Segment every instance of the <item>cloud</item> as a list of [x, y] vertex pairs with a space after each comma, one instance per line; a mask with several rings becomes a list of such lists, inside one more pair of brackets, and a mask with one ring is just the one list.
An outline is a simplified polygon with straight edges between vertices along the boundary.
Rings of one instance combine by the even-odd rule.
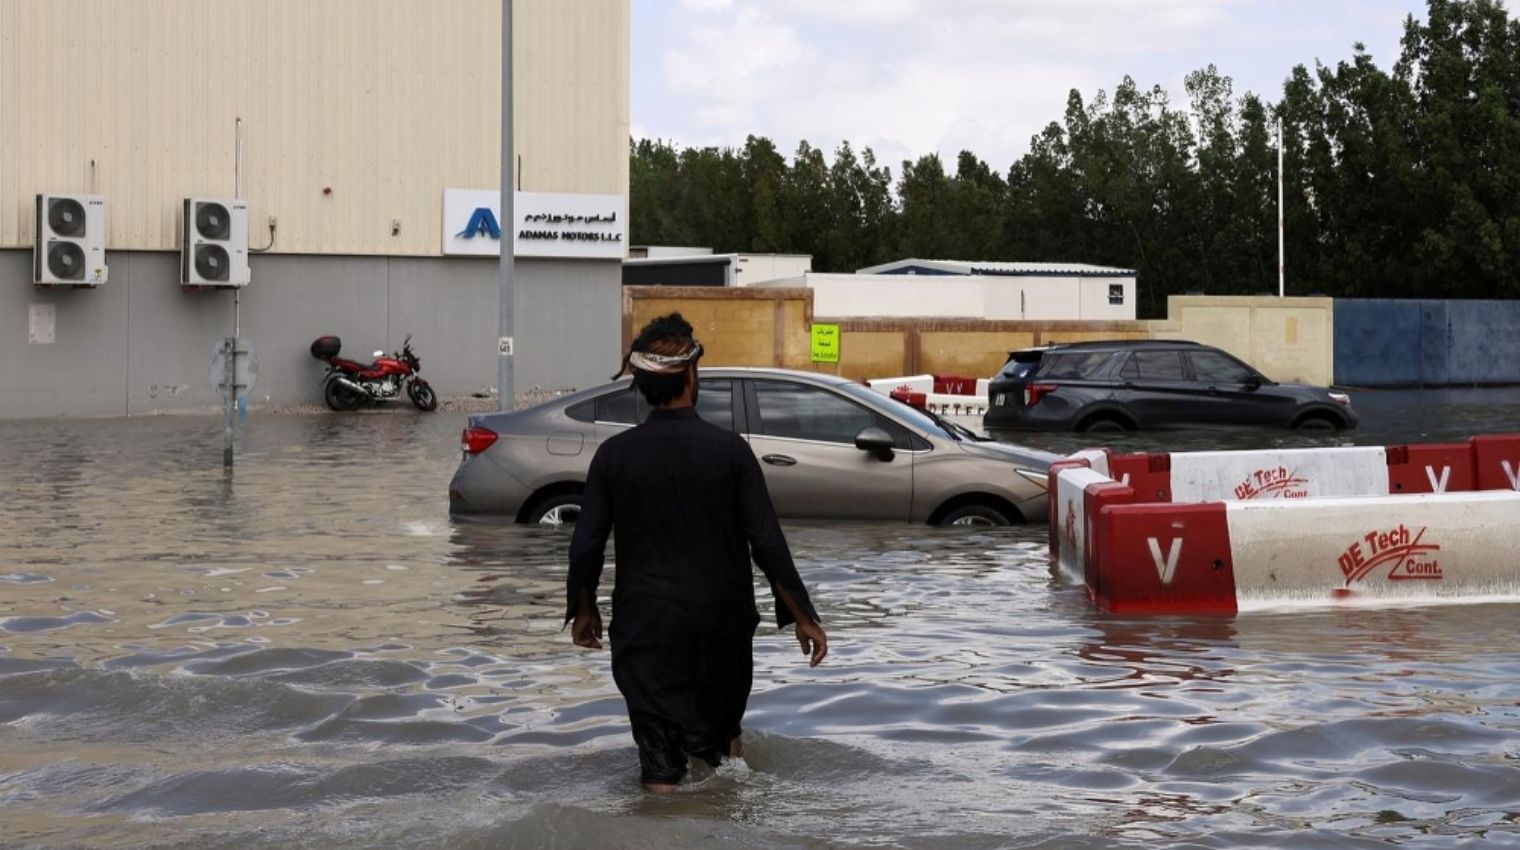
[[773, 85], [768, 85], [777, 71], [802, 67], [814, 60], [815, 52], [801, 41], [793, 28], [777, 22], [765, 12], [746, 4], [728, 20], [720, 23], [705, 23], [692, 27], [677, 46], [667, 51], [664, 64], [667, 80], [674, 90], [712, 97], [738, 96], [748, 100], [763, 91], [779, 94]]
[[[900, 159], [937, 151], [948, 159], [964, 148], [973, 151], [1001, 171], [1025, 151], [1032, 136], [1063, 116], [1068, 92], [1075, 88], [1087, 96], [1130, 75], [1144, 88], [1160, 83], [1180, 104], [1184, 74], [1212, 63], [1236, 80], [1236, 93], [1253, 90], [1274, 99], [1291, 67], [1325, 53], [1331, 61], [1349, 55], [1352, 40], [1382, 43], [1423, 0], [1354, 0], [1349, 7], [1310, 0], [934, 0], [683, 0], [687, 8], [705, 10], [705, 15], [681, 14], [681, 6], [661, 4], [656, 48], [662, 55], [656, 79], [635, 79], [635, 118], [660, 136], [688, 144], [738, 145], [749, 134], [767, 135], [788, 152], [804, 139], [828, 151], [842, 140], [873, 148], [895, 171]], [[1375, 33], [1366, 21], [1381, 17], [1389, 34]]]
[[908, 21], [924, 13], [924, 4], [917, 0], [870, 0], [863, 2], [856, 0], [786, 0], [785, 6], [797, 14], [857, 25], [885, 25]]

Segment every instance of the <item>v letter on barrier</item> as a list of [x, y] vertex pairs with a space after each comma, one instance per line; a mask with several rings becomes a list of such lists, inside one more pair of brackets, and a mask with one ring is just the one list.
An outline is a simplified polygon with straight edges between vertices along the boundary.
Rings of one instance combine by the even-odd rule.
[[1179, 538], [1172, 538], [1164, 558], [1157, 538], [1151, 537], [1147, 542], [1162, 585], [1168, 585], [1172, 582], [1180, 556], [1183, 540]]
[[1443, 466], [1439, 477], [1436, 475], [1433, 467], [1426, 465], [1426, 470], [1427, 478], [1431, 486], [1433, 493], [1446, 493], [1451, 474], [1451, 466]]

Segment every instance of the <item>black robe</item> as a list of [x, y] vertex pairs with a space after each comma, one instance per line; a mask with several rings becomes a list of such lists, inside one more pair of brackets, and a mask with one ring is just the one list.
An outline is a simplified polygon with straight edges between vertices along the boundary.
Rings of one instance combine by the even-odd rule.
[[[760, 619], [755, 604], [751, 557], [772, 585], [784, 589], [816, 623], [817, 617], [779, 526], [757, 460], [744, 438], [701, 420], [692, 408], [653, 411], [647, 422], [607, 440], [594, 455], [570, 549], [566, 622], [574, 618], [581, 593], [595, 600], [609, 532], [615, 534], [616, 567], [610, 636], [614, 677], [626, 701], [647, 782], [677, 781], [684, 772], [686, 753], [714, 761], [737, 735], [751, 686], [753, 633]], [[777, 596], [775, 608], [778, 628], [794, 622], [791, 613]]]

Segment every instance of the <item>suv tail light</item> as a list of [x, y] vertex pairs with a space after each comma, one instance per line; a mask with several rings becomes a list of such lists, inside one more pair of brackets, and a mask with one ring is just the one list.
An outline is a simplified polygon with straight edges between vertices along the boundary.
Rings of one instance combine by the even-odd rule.
[[1058, 386], [1050, 384], [1028, 384], [1024, 390], [1024, 403], [1025, 407], [1030, 407], [1035, 405], [1045, 396], [1056, 391]]
[[479, 454], [487, 449], [497, 441], [499, 434], [487, 428], [472, 425], [465, 428], [462, 435], [461, 447], [464, 452], [471, 455]]

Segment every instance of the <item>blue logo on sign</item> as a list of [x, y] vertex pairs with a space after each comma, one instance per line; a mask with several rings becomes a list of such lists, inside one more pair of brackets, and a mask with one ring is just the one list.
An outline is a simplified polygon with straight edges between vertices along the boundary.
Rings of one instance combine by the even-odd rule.
[[466, 239], [488, 235], [494, 239], [500, 239], [502, 235], [500, 226], [494, 214], [489, 208], [481, 207], [474, 210], [465, 229], [456, 235]]

